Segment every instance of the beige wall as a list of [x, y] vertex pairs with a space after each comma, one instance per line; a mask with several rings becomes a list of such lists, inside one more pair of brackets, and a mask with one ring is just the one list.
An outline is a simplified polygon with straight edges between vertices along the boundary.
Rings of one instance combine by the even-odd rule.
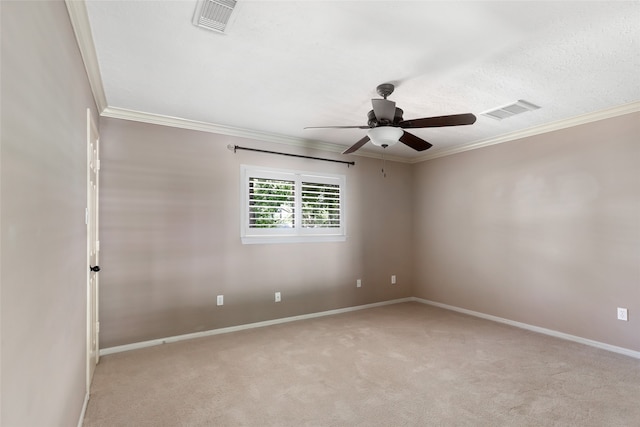
[[5, 426], [71, 426], [77, 424], [85, 395], [86, 353], [86, 227], [84, 221], [86, 199], [86, 107], [96, 110], [64, 2], [60, 1], [26, 2], [9, 2], [1, 1], [2, 46], [1, 51], [1, 159], [0, 163], [1, 201], [0, 239], [1, 249], [1, 408], [0, 425]]
[[[243, 151], [233, 152], [226, 148], [230, 144], [323, 157], [344, 158], [338, 155], [213, 134], [120, 120], [102, 118], [101, 123], [102, 162], [101, 179], [101, 347], [105, 348], [170, 336], [411, 296], [411, 167], [406, 164], [387, 162], [387, 178], [382, 178], [380, 160], [355, 157], [355, 166]], [[240, 239], [240, 164], [345, 174], [347, 178], [347, 241], [336, 243], [266, 244], [242, 245]], [[216, 307], [217, 294], [224, 294], [225, 306]], [[274, 291], [282, 291], [282, 302], [274, 303]], [[392, 273], [398, 276], [398, 285], [389, 284]], [[363, 279], [363, 288], [357, 289], [355, 285], [357, 277]]]
[[[416, 164], [414, 172], [415, 268], [414, 296], [505, 318], [639, 351], [640, 342], [640, 115], [636, 113]], [[629, 322], [616, 320], [616, 307], [629, 308]]]
[[[340, 158], [335, 155], [205, 133], [111, 119], [102, 119], [102, 245], [101, 300], [102, 348], [187, 333], [410, 296], [415, 296], [631, 349], [639, 349], [636, 312], [640, 312], [639, 259], [640, 178], [638, 174], [638, 125], [629, 115], [412, 165], [390, 163], [388, 178], [381, 178], [379, 160], [356, 157], [356, 167], [239, 151], [236, 155], [225, 147], [233, 144]], [[239, 165], [243, 164], [347, 174], [349, 240], [345, 243], [258, 245], [241, 245], [239, 237]], [[631, 321], [622, 322], [615, 319], [616, 306], [628, 307]], [[225, 294], [225, 306], [215, 307], [216, 294]], [[283, 292], [283, 303], [273, 303], [274, 291]], [[399, 276], [398, 286], [388, 285], [391, 273]], [[365, 287], [356, 290], [354, 281], [362, 277]]]

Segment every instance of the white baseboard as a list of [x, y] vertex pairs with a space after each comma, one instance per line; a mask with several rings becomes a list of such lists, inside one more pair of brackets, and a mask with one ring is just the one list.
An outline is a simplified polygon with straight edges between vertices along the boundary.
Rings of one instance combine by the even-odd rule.
[[86, 393], [85, 396], [82, 408], [77, 426], [80, 427], [82, 427], [89, 399], [89, 393]]
[[633, 358], [640, 359], [640, 352], [588, 339], [572, 335], [557, 331], [531, 325], [511, 320], [466, 309], [415, 297], [411, 297], [410, 300], [437, 307], [489, 320], [509, 325], [539, 333], [571, 341], [609, 351], [629, 356]]
[[412, 297], [403, 298], [362, 305], [307, 314], [259, 322], [193, 333], [151, 340], [101, 349], [99, 352], [100, 356], [143, 348], [174, 342], [233, 332], [285, 323], [302, 320], [344, 313], [371, 308], [400, 303], [413, 301]]
[[[621, 354], [640, 360], [640, 352], [556, 331], [507, 319], [450, 305], [415, 297], [403, 298], [362, 305], [277, 319], [193, 333], [134, 343], [102, 349], [99, 351], [100, 356], [186, 340], [256, 328], [344, 313], [387, 305], [413, 301], [497, 322], [559, 338]], [[82, 416], [84, 416], [84, 411], [89, 398], [87, 394]]]

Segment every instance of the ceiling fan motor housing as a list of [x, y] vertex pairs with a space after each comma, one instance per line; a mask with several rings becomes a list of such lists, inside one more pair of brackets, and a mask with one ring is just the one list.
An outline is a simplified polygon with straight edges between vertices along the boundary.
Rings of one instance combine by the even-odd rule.
[[403, 120], [403, 110], [396, 107], [393, 122], [389, 122], [388, 120], [378, 120], [375, 115], [374, 110], [370, 110], [368, 113], [368, 126], [371, 128], [379, 126], [398, 126]]

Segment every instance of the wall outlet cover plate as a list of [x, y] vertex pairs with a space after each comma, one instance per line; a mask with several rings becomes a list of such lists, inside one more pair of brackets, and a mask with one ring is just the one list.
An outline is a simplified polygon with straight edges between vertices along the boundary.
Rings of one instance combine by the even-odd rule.
[[617, 319], [619, 320], [628, 321], [628, 312], [626, 308], [619, 308], [621, 307], [617, 308]]

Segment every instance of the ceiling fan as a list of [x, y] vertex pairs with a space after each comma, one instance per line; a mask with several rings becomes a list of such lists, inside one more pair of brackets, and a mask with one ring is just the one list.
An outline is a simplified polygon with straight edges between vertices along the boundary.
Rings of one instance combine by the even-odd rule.
[[345, 150], [342, 154], [353, 153], [369, 141], [376, 145], [386, 148], [398, 142], [398, 141], [418, 151], [423, 151], [433, 146], [428, 142], [402, 129], [471, 125], [476, 121], [476, 117], [471, 113], [423, 118], [408, 120], [403, 120], [403, 110], [396, 107], [396, 102], [386, 99], [394, 90], [394, 85], [390, 83], [385, 83], [377, 86], [377, 93], [384, 99], [372, 99], [373, 108], [368, 114], [368, 124], [361, 126], [338, 126], [304, 127], [308, 129], [330, 128], [337, 129], [369, 129], [367, 135]]

